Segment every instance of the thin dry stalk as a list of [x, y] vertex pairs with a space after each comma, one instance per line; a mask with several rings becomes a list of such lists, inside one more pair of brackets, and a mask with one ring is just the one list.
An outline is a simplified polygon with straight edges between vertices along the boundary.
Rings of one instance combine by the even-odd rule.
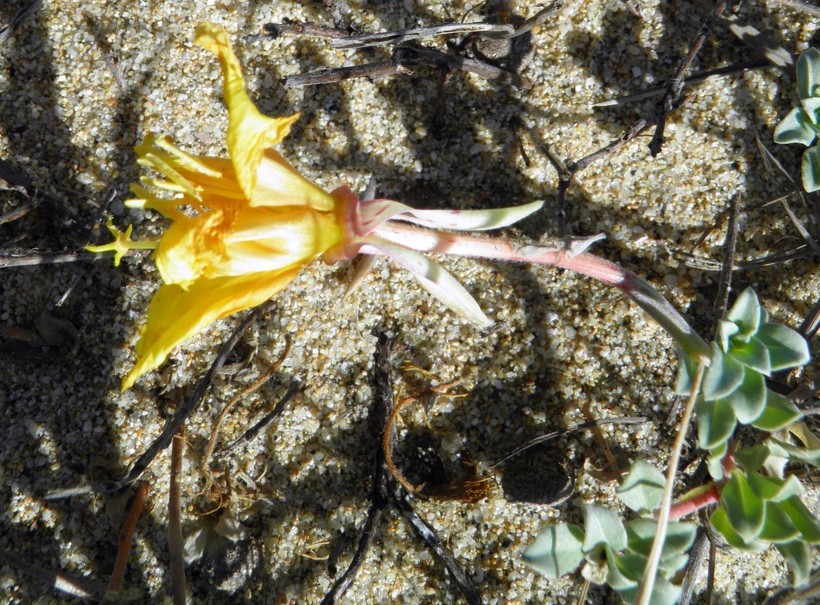
[[186, 605], [186, 584], [180, 511], [181, 495], [180, 476], [182, 472], [182, 459], [184, 447], [184, 425], [172, 440], [169, 497], [169, 504], [168, 537], [170, 560], [170, 571], [172, 590], [172, 598], [174, 605]]
[[695, 404], [701, 385], [707, 362], [701, 360], [698, 366], [676, 438], [670, 455], [665, 486], [659, 512], [656, 533], [647, 561], [642, 580], [636, 600], [636, 605], [649, 605], [655, 582], [668, 526], [673, 494], [681, 453], [693, 413]]
[[118, 549], [110, 581], [103, 600], [108, 601], [118, 601], [118, 594], [122, 586], [133, 536], [137, 524], [148, 496], [150, 486], [147, 481], [142, 481], [138, 485], [134, 500], [122, 528]]

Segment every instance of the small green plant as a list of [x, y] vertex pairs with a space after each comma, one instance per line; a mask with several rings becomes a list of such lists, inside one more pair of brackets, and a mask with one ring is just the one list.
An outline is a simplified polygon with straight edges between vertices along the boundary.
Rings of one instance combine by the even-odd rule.
[[[809, 147], [820, 134], [820, 50], [810, 47], [799, 56], [796, 66], [797, 86], [800, 106], [793, 109], [777, 126], [774, 133], [774, 142], [780, 144], [799, 143]], [[820, 146], [816, 145], [806, 150], [803, 155], [801, 171], [803, 184], [808, 193], [820, 189]]]
[[[810, 572], [809, 546], [820, 542], [820, 523], [800, 499], [804, 487], [795, 476], [784, 473], [789, 462], [820, 466], [820, 443], [800, 421], [803, 413], [786, 399], [766, 387], [764, 376], [804, 364], [810, 359], [807, 343], [798, 333], [785, 326], [770, 322], [754, 291], [746, 289], [719, 325], [707, 370], [698, 372], [696, 359], [682, 352], [677, 391], [689, 394], [694, 403], [700, 448], [705, 450], [712, 481], [687, 493], [664, 512], [662, 503], [665, 487], [664, 474], [643, 459], [634, 463], [617, 493], [628, 508], [644, 516], [623, 523], [615, 511], [593, 505], [586, 507], [585, 527], [563, 524], [546, 528], [524, 552], [525, 562], [548, 577], [556, 577], [572, 571], [585, 559], [583, 574], [591, 581], [610, 584], [629, 603], [675, 604], [681, 589], [672, 582], [677, 572], [685, 566], [696, 526], [674, 521], [706, 506], [717, 505], [709, 517], [712, 525], [732, 547], [757, 552], [773, 544], [784, 557], [796, 586], [807, 582]], [[738, 449], [734, 437], [737, 424], [748, 425], [763, 432], [755, 444]], [[651, 552], [655, 539], [663, 541], [657, 556]], [[803, 445], [794, 445], [789, 432], [799, 436]], [[650, 515], [660, 506], [658, 521]]]

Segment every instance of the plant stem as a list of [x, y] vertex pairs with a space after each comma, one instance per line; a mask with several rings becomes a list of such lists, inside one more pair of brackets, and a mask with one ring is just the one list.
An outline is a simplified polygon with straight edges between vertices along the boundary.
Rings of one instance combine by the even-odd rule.
[[[711, 354], [711, 348], [694, 330], [677, 310], [645, 280], [617, 264], [584, 251], [597, 237], [558, 240], [552, 245], [518, 244], [504, 239], [435, 231], [393, 222], [381, 224], [373, 234], [393, 243], [423, 252], [436, 252], [450, 255], [556, 266], [583, 274], [615, 287], [627, 295], [650, 315], [676, 342], [681, 347], [683, 354], [698, 362], [708, 365]], [[362, 252], [379, 254], [379, 250], [362, 248]]]
[[704, 362], [700, 360], [681, 421], [681, 425], [679, 429], [670, 455], [665, 486], [659, 512], [657, 530], [644, 572], [643, 577], [636, 600], [636, 605], [649, 605], [666, 536], [670, 516], [670, 512], [675, 481], [682, 449], [693, 413], [695, 402], [700, 391], [702, 381], [706, 366]]
[[675, 520], [701, 509], [709, 505], [719, 502], [720, 498], [720, 493], [717, 487], [714, 483], [710, 483], [693, 490], [680, 501], [671, 506], [669, 516], [670, 520]]

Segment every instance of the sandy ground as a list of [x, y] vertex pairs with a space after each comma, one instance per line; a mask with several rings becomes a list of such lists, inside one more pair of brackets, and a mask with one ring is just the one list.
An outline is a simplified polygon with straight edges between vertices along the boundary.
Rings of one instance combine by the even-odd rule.
[[[276, 2], [123, 0], [118, 2], [64, 0], [48, 3], [0, 48], [0, 156], [57, 202], [0, 228], [2, 246], [68, 252], [105, 239], [106, 216], [146, 237], [161, 232], [162, 218], [124, 208], [128, 185], [140, 176], [132, 148], [146, 132], [166, 134], [191, 153], [225, 155], [226, 112], [220, 98], [220, 73], [213, 56], [191, 44], [194, 25], [208, 19], [228, 28], [244, 68], [252, 98], [269, 115], [302, 115], [280, 150], [306, 175], [328, 190], [344, 184], [361, 191], [372, 174], [382, 195], [421, 207], [486, 208], [544, 199], [545, 209], [510, 235], [535, 239], [556, 234], [557, 176], [537, 146], [514, 123], [525, 124], [563, 158], [578, 159], [616, 138], [656, 101], [649, 99], [617, 109], [594, 109], [593, 103], [660, 85], [670, 77], [711, 5], [700, 1], [642, 3], [644, 21], [613, 0], [574, 1], [533, 35], [534, 54], [522, 73], [534, 85], [527, 91], [454, 72], [443, 90], [438, 72], [421, 67], [409, 75], [300, 89], [284, 89], [282, 78], [315, 68], [384, 59], [386, 51], [336, 51], [322, 38], [263, 37], [263, 24], [288, 18], [334, 25], [334, 17], [364, 33], [460, 19], [470, 6], [465, 2], [334, 2]], [[676, 363], [670, 340], [627, 299], [585, 278], [550, 269], [448, 259], [445, 263], [497, 324], [481, 333], [432, 300], [402, 269], [380, 260], [359, 293], [341, 301], [350, 267], [313, 265], [302, 274], [244, 339], [244, 350], [256, 352], [245, 367], [219, 379], [211, 396], [188, 423], [183, 486], [184, 534], [193, 538], [214, 524], [215, 494], [202, 493], [201, 457], [224, 403], [264, 373], [292, 339], [293, 350], [270, 382], [235, 406], [217, 443], [229, 443], [274, 404], [294, 378], [306, 385], [275, 426], [230, 457], [232, 491], [222, 490], [222, 502], [241, 526], [187, 570], [192, 602], [317, 603], [332, 582], [323, 559], [344, 534], [354, 535], [367, 510], [373, 442], [367, 428], [375, 331], [388, 330], [405, 348], [394, 357], [396, 382], [410, 389], [460, 379], [462, 398], [442, 398], [425, 413], [418, 405], [403, 415], [397, 452], [408, 454], [413, 439], [430, 439], [451, 470], [467, 459], [500, 485], [504, 475], [487, 467], [531, 437], [584, 420], [584, 405], [595, 418], [641, 414], [649, 420], [641, 427], [602, 429], [621, 466], [641, 455], [663, 466], [672, 439], [667, 420]], [[30, 332], [41, 317], [62, 318], [55, 346], [43, 349], [6, 337], [0, 362], [0, 547], [42, 568], [106, 583], [129, 495], [43, 500], [50, 490], [120, 477], [160, 431], [182, 388], [201, 376], [238, 319], [221, 322], [176, 352], [170, 361], [122, 395], [118, 383], [133, 361], [132, 348], [159, 275], [148, 257], [131, 257], [116, 269], [110, 261], [5, 269], [0, 274], [0, 327]], [[607, 234], [595, 250], [646, 277], [706, 335], [712, 321], [716, 274], [685, 266], [676, 256], [714, 226], [695, 253], [717, 261], [725, 232], [727, 200], [738, 193], [744, 209], [737, 257], [743, 262], [798, 245], [799, 235], [780, 206], [755, 207], [789, 188], [783, 176], [764, 170], [754, 136], [770, 146], [772, 128], [794, 103], [794, 75], [767, 68], [704, 84], [669, 121], [664, 152], [651, 159], [646, 136], [580, 174], [568, 195], [567, 226], [574, 235]], [[439, 533], [489, 603], [574, 602], [583, 584], [577, 573], [554, 583], [536, 575], [520, 562], [520, 552], [547, 521], [580, 519], [584, 501], [613, 501], [614, 488], [595, 477], [607, 462], [589, 432], [559, 442], [560, 454], [577, 481], [574, 495], [557, 508], [516, 500], [497, 486], [477, 504], [415, 500], [416, 509]], [[461, 603], [448, 576], [395, 512], [389, 514], [345, 603]], [[144, 476], [150, 484], [148, 512], [139, 522], [125, 582], [127, 597], [144, 602], [169, 602], [167, 503], [169, 458], [165, 452]], [[820, 292], [816, 259], [804, 259], [737, 273], [735, 291], [752, 284], [775, 319], [796, 328]], [[749, 555], [720, 551], [717, 556], [716, 603], [759, 603], [787, 578], [777, 552]], [[772, 0], [746, 3], [738, 15], [796, 56], [808, 44], [819, 23]], [[0, 562], [0, 600], [7, 603], [60, 602], [68, 597]], [[693, 65], [697, 71], [754, 58], [753, 52], [719, 25]], [[801, 149], [790, 147], [772, 151], [796, 175]], [[0, 192], [0, 211], [9, 212], [27, 201], [16, 191]], [[551, 463], [534, 458], [524, 481], [538, 485]], [[0, 5], [0, 23], [8, 23], [25, 1], [7, 0]], [[606, 589], [592, 587], [589, 603], [618, 602]], [[513, 12], [530, 17], [541, 5], [517, 1]], [[401, 367], [406, 362], [431, 372], [429, 383]]]

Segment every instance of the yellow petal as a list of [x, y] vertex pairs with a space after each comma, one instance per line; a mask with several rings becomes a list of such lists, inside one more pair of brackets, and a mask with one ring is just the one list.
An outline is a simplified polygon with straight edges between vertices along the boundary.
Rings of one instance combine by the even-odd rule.
[[164, 285], [155, 294], [149, 307], [147, 323], [135, 350], [137, 359], [133, 368], [123, 380], [121, 387], [122, 391], [130, 388], [139, 377], [159, 366], [174, 348], [218, 319], [261, 304], [286, 287], [297, 275], [301, 266], [277, 272], [254, 274], [237, 277], [228, 277], [196, 281], [187, 291], [176, 285]]
[[320, 213], [304, 206], [254, 207], [240, 206], [235, 208], [227, 208], [192, 217], [179, 218], [164, 234], [154, 257], [155, 261], [165, 283], [176, 283], [186, 287], [195, 279], [263, 272], [279, 271], [291, 266], [307, 264], [341, 241], [343, 234], [333, 213]]
[[299, 114], [282, 118], [270, 118], [260, 113], [248, 96], [244, 88], [244, 81], [240, 65], [233, 51], [227, 34], [221, 26], [209, 23], [203, 23], [196, 27], [195, 43], [200, 46], [218, 55], [223, 73], [223, 96], [229, 112], [229, 126], [227, 134], [227, 145], [229, 154], [236, 172], [236, 177], [247, 199], [251, 199], [256, 183], [258, 167], [265, 148], [277, 143], [289, 133], [291, 125], [298, 119]]
[[335, 202], [332, 196], [305, 178], [288, 162], [278, 153], [272, 149], [267, 149], [263, 155], [257, 171], [258, 178], [256, 187], [250, 200], [250, 206], [257, 206], [304, 205], [323, 212], [331, 212], [335, 207]]

